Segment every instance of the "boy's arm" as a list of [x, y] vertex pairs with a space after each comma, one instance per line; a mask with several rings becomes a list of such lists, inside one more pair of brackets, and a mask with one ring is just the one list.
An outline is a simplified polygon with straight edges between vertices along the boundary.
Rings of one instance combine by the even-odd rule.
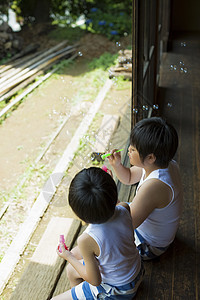
[[84, 233], [78, 238], [78, 246], [83, 257], [83, 258], [85, 265], [84, 265], [78, 260], [75, 257], [71, 252], [66, 250], [63, 246], [61, 246], [62, 252], [62, 253], [57, 252], [59, 256], [67, 260], [76, 270], [79, 274], [82, 279], [95, 286], [98, 286], [101, 282], [101, 275], [99, 270], [98, 263], [97, 259], [95, 257], [95, 253], [94, 251], [98, 250], [98, 246], [94, 240], [88, 234]]
[[141, 186], [136, 195], [133, 199], [132, 203], [130, 205], [131, 215], [132, 217], [133, 227], [136, 228], [142, 224], [147, 217], [151, 214], [153, 210], [157, 208], [159, 209], [164, 207], [168, 205], [171, 200], [172, 196], [172, 192], [170, 188], [164, 183], [156, 179], [149, 179]]
[[121, 156], [120, 152], [114, 152], [116, 150], [111, 151], [112, 155], [108, 157], [107, 158], [110, 164], [113, 168], [115, 172], [117, 177], [123, 184], [130, 185], [134, 184], [140, 181], [142, 174], [142, 169], [138, 167], [134, 166], [130, 167], [132, 168], [127, 168], [122, 165], [121, 162]]

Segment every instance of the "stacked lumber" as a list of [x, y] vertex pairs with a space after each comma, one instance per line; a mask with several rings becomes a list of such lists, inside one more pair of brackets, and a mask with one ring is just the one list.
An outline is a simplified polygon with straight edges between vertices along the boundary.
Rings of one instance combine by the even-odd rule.
[[109, 73], [109, 78], [110, 78], [121, 76], [125, 78], [123, 79], [127, 79], [131, 80], [132, 78], [132, 50], [120, 50], [119, 53], [118, 61], [118, 65], [114, 67], [110, 68]]
[[[36, 50], [37, 46], [31, 45], [20, 54], [17, 55], [4, 65], [0, 65], [0, 102], [5, 101], [6, 102], [20, 90], [25, 88], [29, 84], [33, 82], [38, 76], [44, 74], [44, 72], [55, 64], [62, 59], [67, 58], [74, 59], [77, 55], [77, 45], [67, 45], [67, 41], [64, 41], [47, 50], [37, 51], [33, 51], [34, 48]], [[2, 112], [0, 112], [0, 116], [2, 116]]]

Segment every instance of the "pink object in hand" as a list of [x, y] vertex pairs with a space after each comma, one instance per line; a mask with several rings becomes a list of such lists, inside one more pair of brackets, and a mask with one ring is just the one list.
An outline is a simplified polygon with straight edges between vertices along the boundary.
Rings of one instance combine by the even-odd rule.
[[[64, 235], [60, 235], [60, 241], [59, 239], [60, 243], [64, 244], [65, 249], [68, 250], [68, 248], [65, 243]], [[62, 252], [62, 250], [59, 244], [58, 249], [61, 254]]]
[[106, 173], [108, 170], [108, 169], [104, 164], [102, 167], [102, 171], [103, 169]]

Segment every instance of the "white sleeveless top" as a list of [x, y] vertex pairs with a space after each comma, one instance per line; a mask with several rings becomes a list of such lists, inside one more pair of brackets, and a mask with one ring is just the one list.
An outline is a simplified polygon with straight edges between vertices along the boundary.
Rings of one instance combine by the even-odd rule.
[[85, 232], [91, 236], [97, 243], [100, 249], [100, 254], [97, 258], [102, 278], [102, 283], [107, 283], [116, 286], [118, 286], [129, 283], [137, 276], [140, 270], [141, 266], [141, 260], [137, 249], [134, 242], [134, 234], [131, 216], [129, 212], [125, 207], [118, 205], [115, 210], [114, 216], [108, 221], [102, 224], [91, 224], [86, 228]]
[[170, 203], [166, 206], [164, 208], [154, 209], [152, 213], [148, 217], [137, 229], [142, 236], [151, 246], [160, 247], [165, 247], [172, 243], [174, 239], [176, 232], [178, 228], [179, 222], [181, 216], [183, 199], [182, 190], [181, 177], [180, 179], [179, 167], [175, 161], [171, 161], [167, 169], [159, 169], [152, 172], [151, 171], [150, 175], [144, 180], [145, 170], [137, 188], [137, 192], [143, 183], [148, 180], [154, 178], [160, 180], [166, 184], [171, 188], [172, 192], [172, 198]]

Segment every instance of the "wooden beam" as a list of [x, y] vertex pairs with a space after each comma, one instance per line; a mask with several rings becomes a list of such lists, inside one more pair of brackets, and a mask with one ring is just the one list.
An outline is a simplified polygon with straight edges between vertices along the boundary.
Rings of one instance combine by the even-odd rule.
[[11, 300], [18, 299], [23, 300], [28, 299], [32, 300], [37, 299], [46, 299], [50, 298], [53, 293], [59, 279], [66, 264], [66, 261], [58, 256], [56, 252], [57, 247], [59, 243], [59, 235], [64, 234], [67, 246], [71, 249], [81, 228], [81, 221], [70, 218], [52, 217], [34, 253], [17, 286], [14, 292], [11, 296]]
[[62, 53], [57, 52], [48, 56], [28, 67], [24, 69], [23, 69], [18, 73], [8, 79], [7, 81], [0, 84], [0, 94], [2, 95], [6, 92], [11, 88], [15, 86], [27, 78], [31, 76], [40, 70], [44, 68], [48, 65], [57, 60], [62, 58], [69, 54], [74, 52], [75, 48], [74, 48], [70, 46], [64, 49]]

